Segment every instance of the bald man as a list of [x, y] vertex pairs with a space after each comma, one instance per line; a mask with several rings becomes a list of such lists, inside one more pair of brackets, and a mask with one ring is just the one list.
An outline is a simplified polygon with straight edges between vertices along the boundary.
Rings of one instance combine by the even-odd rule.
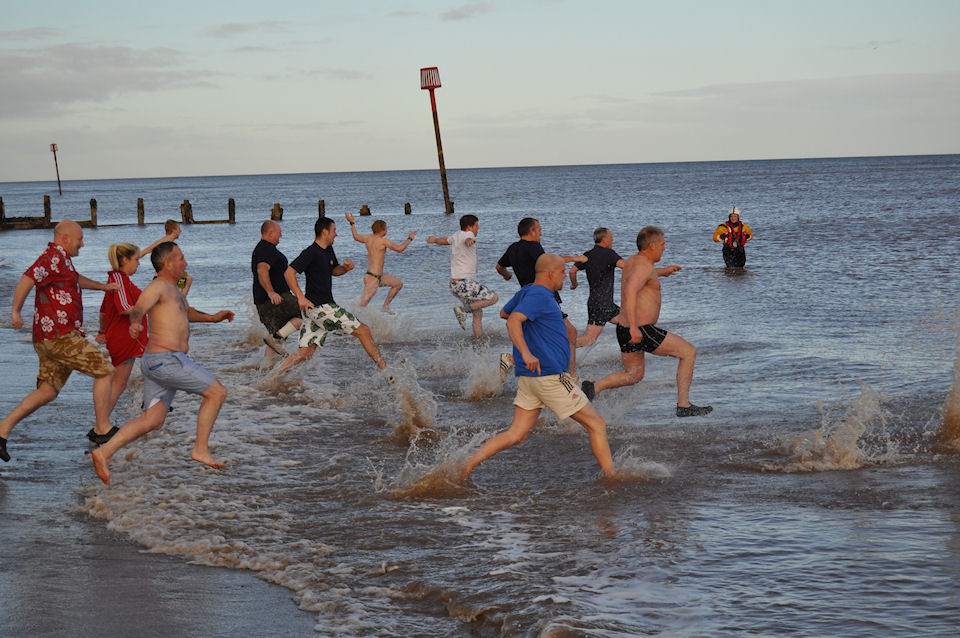
[[302, 324], [301, 312], [296, 298], [291, 291], [285, 279], [285, 273], [289, 263], [286, 257], [277, 247], [282, 234], [281, 225], [272, 220], [266, 220], [261, 226], [261, 239], [252, 251], [251, 268], [253, 276], [253, 299], [261, 321], [268, 333], [264, 340], [267, 347], [278, 354], [286, 356], [281, 344], [289, 335], [299, 330]]
[[581, 424], [588, 432], [592, 450], [606, 478], [614, 478], [616, 474], [605, 430], [605, 423], [569, 373], [571, 349], [564, 318], [556, 301], [555, 292], [562, 288], [566, 273], [564, 257], [548, 253], [540, 256], [535, 262], [535, 275], [533, 283], [520, 289], [501, 311], [501, 316], [507, 320], [508, 333], [514, 345], [515, 373], [518, 378], [518, 390], [514, 401], [515, 409], [513, 422], [509, 429], [492, 437], [466, 462], [460, 472], [461, 480], [465, 480], [480, 463], [503, 450], [523, 442], [536, 422], [542, 408], [549, 407], [561, 419], [569, 417]]
[[82, 330], [83, 314], [81, 288], [107, 291], [118, 290], [117, 283], [103, 284], [80, 275], [74, 268], [71, 260], [84, 245], [82, 227], [70, 220], [63, 220], [55, 226], [53, 242], [24, 273], [15, 289], [11, 313], [11, 326], [18, 331], [23, 325], [21, 310], [28, 294], [35, 288], [35, 308], [32, 330], [33, 345], [39, 359], [39, 367], [36, 390], [27, 395], [0, 424], [0, 459], [7, 463], [11, 458], [6, 448], [8, 434], [20, 421], [57, 397], [71, 373], [75, 370], [92, 377], [96, 424], [86, 435], [96, 445], [104, 443], [118, 430], [110, 424], [110, 390], [114, 369], [107, 356], [86, 339]]

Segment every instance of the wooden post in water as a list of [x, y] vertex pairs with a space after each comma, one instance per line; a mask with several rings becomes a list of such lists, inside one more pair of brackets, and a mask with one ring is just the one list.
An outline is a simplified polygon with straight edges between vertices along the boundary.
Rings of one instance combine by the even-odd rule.
[[230, 224], [235, 224], [236, 210], [235, 202], [234, 198], [228, 198], [228, 220]]
[[56, 173], [58, 184], [58, 192], [61, 197], [62, 195], [62, 191], [58, 165], [57, 158], [57, 154], [58, 146], [54, 143], [50, 143], [50, 149], [54, 155]]
[[371, 211], [367, 204], [363, 204], [365, 205], [362, 205], [359, 211], [359, 215], [363, 216], [367, 216], [371, 215]]
[[43, 205], [44, 211], [44, 219], [45, 227], [51, 227], [51, 210], [50, 195], [44, 195]]
[[137, 199], [137, 221], [138, 225], [142, 226], [145, 224], [144, 213], [144, 202], [142, 197]]
[[319, 200], [318, 201], [318, 218], [322, 218], [325, 217], [325, 200], [321, 199]]
[[408, 201], [404, 206], [404, 214], [408, 215], [412, 214], [412, 209], [411, 205]]
[[192, 212], [192, 206], [189, 201], [185, 199], [181, 205], [181, 215], [183, 223], [188, 224], [193, 224], [194, 220]]
[[1, 196], [0, 198], [0, 224], [4, 223], [6, 218], [5, 213], [5, 207]]
[[97, 202], [95, 198], [90, 198], [90, 211], [91, 227], [97, 227]]
[[271, 212], [271, 220], [278, 221], [282, 220], [283, 211], [279, 203], [275, 203]]

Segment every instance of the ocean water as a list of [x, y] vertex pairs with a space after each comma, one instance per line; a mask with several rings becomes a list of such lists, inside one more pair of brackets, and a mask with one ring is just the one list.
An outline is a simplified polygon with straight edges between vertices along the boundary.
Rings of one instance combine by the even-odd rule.
[[[83, 275], [104, 279], [108, 244], [124, 240], [146, 246], [162, 234], [161, 223], [189, 198], [197, 220], [225, 219], [230, 196], [237, 202], [237, 223], [185, 226], [180, 240], [194, 280], [190, 303], [201, 310], [234, 309], [234, 323], [193, 325], [190, 354], [226, 384], [229, 395], [212, 435], [212, 451], [229, 469], [216, 472], [189, 460], [198, 401], [181, 393], [164, 429], [127, 447], [112, 460], [113, 485], [104, 487], [94, 475], [81, 437], [93, 422], [89, 380], [76, 374], [59, 399], [19, 425], [10, 436], [11, 463], [0, 465], [0, 508], [9, 481], [75, 485], [75, 504], [63, 517], [79, 516], [147, 550], [193, 563], [248, 571], [293, 591], [291, 606], [275, 614], [314, 613], [318, 635], [374, 636], [905, 635], [952, 635], [960, 619], [960, 459], [936, 444], [960, 376], [960, 268], [960, 155], [939, 156], [451, 170], [448, 175], [457, 215], [445, 216], [437, 171], [67, 181], [59, 198], [54, 183], [0, 183], [7, 216], [42, 215], [42, 195], [53, 194], [53, 219], [89, 217], [89, 198], [98, 199], [100, 228], [88, 229], [76, 265]], [[474, 471], [472, 488], [452, 487], [441, 475], [511, 421], [515, 379], [499, 384], [496, 356], [510, 345], [496, 309], [518, 289], [493, 270], [523, 216], [539, 218], [547, 251], [575, 255], [591, 247], [594, 227], [610, 226], [620, 255], [633, 254], [637, 230], [651, 223], [664, 229], [668, 245], [662, 264], [680, 264], [682, 271], [664, 280], [661, 324], [699, 349], [691, 400], [716, 407], [707, 417], [676, 419], [675, 360], [648, 355], [644, 381], [597, 396], [617, 465], [630, 480], [604, 485], [581, 427], [546, 412], [525, 444], [496, 456]], [[333, 282], [337, 302], [356, 309], [366, 257], [341, 218], [367, 204], [395, 241], [419, 233], [407, 252], [387, 255], [386, 269], [406, 282], [389, 317], [378, 312], [383, 291], [358, 315], [369, 324], [399, 382], [387, 385], [354, 338], [332, 336], [318, 355], [278, 384], [265, 380], [276, 360], [265, 355], [250, 292], [249, 255], [274, 202], [285, 208], [281, 248], [291, 259], [311, 241], [319, 198], [338, 223], [337, 255], [358, 268]], [[33, 386], [36, 363], [27, 332], [9, 328], [9, 309], [16, 280], [51, 238], [49, 231], [0, 232], [0, 364], [6, 371], [0, 411], [7, 413]], [[456, 323], [447, 286], [450, 249], [425, 244], [427, 235], [450, 235], [465, 212], [480, 216], [480, 273], [502, 301], [485, 315], [486, 338], [476, 341]], [[734, 204], [755, 232], [744, 271], [727, 271], [710, 235]], [[608, 326], [596, 344], [577, 352], [580, 378], [599, 378], [621, 366], [614, 331]], [[118, 423], [139, 413], [140, 383], [138, 371], [113, 416]], [[573, 324], [585, 327], [587, 288], [561, 292]], [[85, 292], [87, 330], [94, 332], [100, 292]], [[46, 442], [76, 438], [76, 452], [52, 457]], [[136, 226], [136, 197], [144, 197], [148, 226]], [[151, 278], [146, 261], [133, 279], [143, 288]]]

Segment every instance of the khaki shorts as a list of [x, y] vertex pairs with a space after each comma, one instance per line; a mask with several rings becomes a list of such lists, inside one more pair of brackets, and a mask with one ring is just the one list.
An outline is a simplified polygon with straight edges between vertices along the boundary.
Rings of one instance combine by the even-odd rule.
[[525, 410], [535, 410], [548, 407], [561, 419], [571, 416], [590, 404], [588, 400], [572, 377], [566, 373], [540, 377], [517, 376], [518, 390], [513, 404]]
[[72, 331], [66, 335], [56, 338], [33, 343], [39, 359], [39, 369], [37, 379], [37, 387], [43, 382], [49, 383], [59, 394], [73, 370], [95, 378], [102, 378], [115, 372], [108, 357], [86, 339], [77, 331]]

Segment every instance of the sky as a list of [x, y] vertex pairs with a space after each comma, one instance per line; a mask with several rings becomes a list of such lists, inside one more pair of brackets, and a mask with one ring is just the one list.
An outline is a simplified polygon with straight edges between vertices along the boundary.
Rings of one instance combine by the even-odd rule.
[[316, 0], [224, 1], [0, 0], [0, 182], [56, 179], [50, 143], [56, 143], [62, 179], [322, 172], [437, 168], [437, 152], [428, 92], [420, 89], [420, 67], [438, 66], [442, 84], [436, 95], [446, 168], [959, 153], [960, 145], [960, 1], [950, 0], [654, 0], [338, 1]]

